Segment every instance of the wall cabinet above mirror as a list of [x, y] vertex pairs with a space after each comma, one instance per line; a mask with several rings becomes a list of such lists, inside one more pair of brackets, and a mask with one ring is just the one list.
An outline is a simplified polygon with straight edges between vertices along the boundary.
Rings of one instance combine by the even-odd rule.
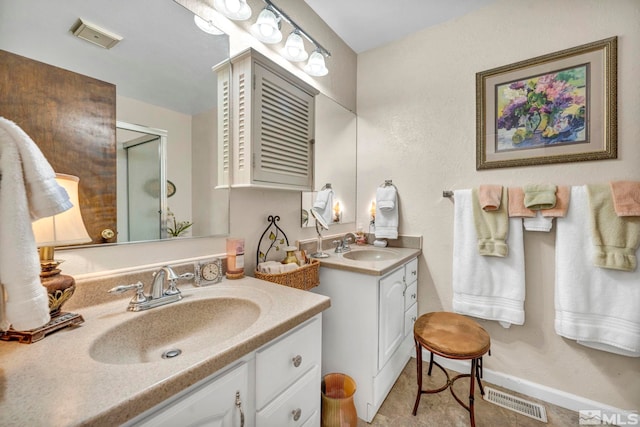
[[[69, 158], [68, 144], [73, 143], [85, 149], [72, 162], [78, 167], [74, 174], [80, 175], [80, 201], [84, 218], [94, 243], [123, 241], [120, 235], [106, 240], [101, 237], [102, 225], [90, 226], [90, 221], [104, 213], [115, 219], [122, 207], [113, 196], [102, 195], [116, 190], [116, 149], [115, 124], [117, 120], [166, 131], [166, 178], [174, 185], [175, 193], [168, 201], [168, 207], [175, 215], [176, 221], [189, 221], [194, 224], [183, 236], [204, 236], [229, 234], [228, 190], [216, 190], [217, 82], [211, 67], [230, 57], [228, 36], [214, 36], [201, 31], [195, 26], [193, 13], [171, 0], [117, 0], [106, 2], [98, 0], [24, 0], [20, 1], [0, 0], [0, 50], [68, 71], [92, 81], [106, 82], [114, 87], [115, 116], [103, 121], [112, 132], [104, 137], [110, 144], [108, 166], [89, 161], [85, 154], [95, 151], [96, 131], [83, 117], [98, 122], [90, 105], [105, 98], [95, 93], [96, 85], [83, 83], [79, 80], [71, 83], [88, 102], [74, 106], [72, 101], [64, 101], [62, 106], [73, 110], [62, 114], [56, 91], [64, 90], [58, 80], [42, 89], [34, 79], [27, 83], [37, 96], [31, 100], [16, 99], [10, 95], [17, 86], [25, 84], [25, 75], [10, 67], [12, 63], [2, 60], [0, 83], [0, 115], [11, 119], [10, 108], [23, 110], [20, 126], [26, 129], [35, 121], [39, 122], [49, 139], [34, 142], [50, 144], [60, 156]], [[108, 50], [73, 36], [73, 30], [80, 19], [123, 37], [120, 42]], [[63, 138], [58, 131], [60, 123], [69, 130]], [[103, 186], [87, 193], [87, 187], [94, 184]], [[36, 104], [42, 113], [34, 115]], [[57, 172], [70, 173], [67, 169]]]

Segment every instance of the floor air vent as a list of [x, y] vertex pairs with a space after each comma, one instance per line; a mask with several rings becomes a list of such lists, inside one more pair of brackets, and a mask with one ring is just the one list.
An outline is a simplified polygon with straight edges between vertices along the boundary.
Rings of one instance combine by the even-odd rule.
[[494, 404], [521, 414], [545, 423], [547, 422], [546, 410], [542, 405], [525, 400], [520, 398], [489, 387], [484, 387], [485, 393], [484, 400]]

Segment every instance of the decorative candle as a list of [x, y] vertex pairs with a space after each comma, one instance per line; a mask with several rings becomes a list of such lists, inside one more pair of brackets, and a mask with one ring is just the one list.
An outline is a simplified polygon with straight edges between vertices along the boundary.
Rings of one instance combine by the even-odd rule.
[[235, 279], [244, 277], [244, 239], [240, 238], [227, 238], [226, 241], [227, 263], [227, 271], [226, 276], [230, 279]]

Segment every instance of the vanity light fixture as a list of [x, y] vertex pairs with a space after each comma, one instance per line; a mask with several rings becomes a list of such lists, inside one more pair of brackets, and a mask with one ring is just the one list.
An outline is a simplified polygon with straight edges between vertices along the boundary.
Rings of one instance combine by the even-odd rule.
[[249, 19], [251, 17], [252, 11], [246, 0], [214, 0], [213, 5], [215, 9], [226, 17], [232, 20], [240, 21]]
[[262, 42], [270, 44], [279, 43], [282, 39], [282, 34], [280, 30], [280, 18], [268, 7], [261, 11], [257, 19], [256, 23], [252, 25], [250, 30], [252, 35]]
[[194, 15], [194, 21], [197, 27], [204, 32], [213, 35], [219, 35], [226, 34], [222, 30], [218, 29], [211, 21], [206, 20], [198, 15]]
[[284, 46], [281, 50], [282, 56], [290, 61], [295, 62], [299, 62], [304, 61], [308, 58], [308, 54], [305, 49], [303, 40], [298, 30], [297, 29], [290, 33]]
[[[279, 43], [283, 37], [280, 29], [283, 21], [289, 24], [293, 29], [288, 37], [284, 47], [280, 51], [283, 57], [293, 62], [302, 62], [309, 58], [309, 62], [303, 67], [304, 71], [313, 76], [323, 76], [328, 74], [328, 70], [325, 63], [325, 58], [331, 56], [330, 52], [321, 45], [289, 17], [283, 10], [279, 8], [270, 0], [262, 0], [267, 6], [260, 14], [255, 24], [251, 26], [251, 34], [259, 40], [265, 43]], [[303, 37], [315, 47], [314, 52], [309, 56], [304, 47], [304, 44]]]
[[316, 50], [311, 54], [307, 63], [304, 67], [304, 71], [308, 74], [312, 76], [324, 76], [328, 74], [328, 70], [325, 64], [324, 55], [320, 50]]

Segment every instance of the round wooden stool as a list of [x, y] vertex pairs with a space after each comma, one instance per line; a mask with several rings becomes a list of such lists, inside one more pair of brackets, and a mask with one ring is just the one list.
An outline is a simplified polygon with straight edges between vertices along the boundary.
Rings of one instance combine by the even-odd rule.
[[[420, 316], [414, 324], [414, 336], [417, 360], [417, 373], [418, 391], [412, 415], [416, 415], [420, 400], [422, 394], [429, 394], [438, 393], [449, 388], [455, 400], [470, 413], [471, 426], [475, 427], [474, 410], [474, 379], [477, 378], [481, 394], [485, 395], [481, 382], [482, 356], [490, 351], [490, 338], [487, 332], [476, 322], [464, 316], [448, 312], [432, 312]], [[438, 389], [428, 390], [422, 390], [422, 347], [431, 352], [428, 374], [430, 377], [433, 365], [438, 366], [444, 373], [447, 379], [447, 383]], [[471, 360], [470, 374], [461, 374], [451, 379], [445, 369], [434, 360], [434, 353], [445, 358], [461, 360]], [[453, 385], [456, 380], [466, 377], [470, 377], [469, 404], [464, 403], [454, 392]]]

